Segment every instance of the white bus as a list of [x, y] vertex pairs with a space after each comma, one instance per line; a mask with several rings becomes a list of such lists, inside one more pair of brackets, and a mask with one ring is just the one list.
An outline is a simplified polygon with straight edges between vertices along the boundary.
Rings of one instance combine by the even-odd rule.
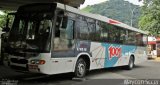
[[123, 23], [103, 16], [81, 12], [80, 10], [63, 4], [57, 3], [36, 3], [22, 6], [17, 10], [17, 14], [15, 15], [15, 19], [9, 35], [8, 51], [7, 64], [9, 66], [13, 69], [18, 70], [31, 72], [36, 73], [48, 74], [48, 75], [64, 73], [73, 72], [76, 77], [84, 77], [87, 71], [95, 69], [106, 68], [120, 66], [125, 66], [129, 69], [132, 69], [134, 65], [147, 59], [146, 49], [147, 39], [147, 33], [143, 31], [129, 26]]

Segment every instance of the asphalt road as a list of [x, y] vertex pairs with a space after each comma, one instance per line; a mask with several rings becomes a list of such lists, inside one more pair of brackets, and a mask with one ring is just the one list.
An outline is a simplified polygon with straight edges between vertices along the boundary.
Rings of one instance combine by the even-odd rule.
[[[2, 84], [5, 82], [15, 81], [18, 82], [18, 85], [111, 85], [109, 84], [116, 85], [124, 85], [124, 79], [160, 79], [160, 61], [150, 60], [147, 61], [142, 63], [135, 66], [136, 67], [132, 70], [125, 70], [124, 67], [109, 68], [107, 69], [96, 70], [89, 72], [87, 76], [83, 79], [75, 79], [77, 78], [70, 79], [69, 76], [71, 74], [65, 74], [49, 76], [45, 75], [33, 74], [27, 74], [19, 73], [21, 74], [14, 72], [9, 72], [12, 70], [8, 70], [7, 71], [3, 72], [3, 70], [7, 70], [5, 69], [7, 68], [1, 66], [0, 68], [2, 68], [0, 72], [1, 84]], [[4, 73], [7, 72], [9, 73]], [[160, 80], [159, 83], [160, 85]], [[9, 80], [11, 81], [8, 81]]]

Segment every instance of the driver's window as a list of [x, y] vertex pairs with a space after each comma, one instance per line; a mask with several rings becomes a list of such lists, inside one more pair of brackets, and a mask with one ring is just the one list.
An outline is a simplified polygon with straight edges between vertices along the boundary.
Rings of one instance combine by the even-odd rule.
[[58, 18], [57, 21], [56, 25], [57, 25], [55, 29], [55, 33], [54, 44], [54, 51], [64, 51], [71, 50], [73, 46], [74, 41], [73, 40], [73, 36], [74, 24], [74, 20], [70, 19], [68, 19], [66, 23], [67, 23], [67, 24], [66, 28], [63, 28], [62, 25], [62, 20], [64, 19], [59, 20]]
[[33, 39], [31, 40], [35, 39], [35, 29], [36, 27], [35, 22], [29, 22], [28, 25], [27, 35], [27, 39]]
[[41, 35], [45, 33], [49, 33], [49, 31], [52, 26], [52, 21], [50, 20], [44, 20], [40, 21], [39, 34]]

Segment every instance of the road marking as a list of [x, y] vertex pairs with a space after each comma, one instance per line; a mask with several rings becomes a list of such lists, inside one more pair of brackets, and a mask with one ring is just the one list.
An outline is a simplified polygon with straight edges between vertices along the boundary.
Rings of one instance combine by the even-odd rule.
[[50, 76], [48, 75], [42, 75], [41, 76], [37, 76], [25, 78], [21, 79], [23, 80], [30, 80], [43, 78]]
[[126, 76], [116, 73], [112, 72], [114, 74], [124, 77], [124, 79], [136, 79], [136, 78], [128, 76], [124, 75]]
[[137, 79], [132, 77], [122, 75], [117, 73], [111, 72], [106, 72], [108, 73], [104, 73], [93, 75], [88, 76], [87, 79]]

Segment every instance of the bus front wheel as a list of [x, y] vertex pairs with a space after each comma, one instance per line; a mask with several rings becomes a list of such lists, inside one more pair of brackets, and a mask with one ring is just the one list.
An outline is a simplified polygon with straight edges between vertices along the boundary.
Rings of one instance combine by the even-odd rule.
[[86, 63], [84, 59], [83, 58], [79, 58], [77, 61], [75, 69], [75, 77], [79, 78], [83, 78], [85, 76], [86, 72]]

